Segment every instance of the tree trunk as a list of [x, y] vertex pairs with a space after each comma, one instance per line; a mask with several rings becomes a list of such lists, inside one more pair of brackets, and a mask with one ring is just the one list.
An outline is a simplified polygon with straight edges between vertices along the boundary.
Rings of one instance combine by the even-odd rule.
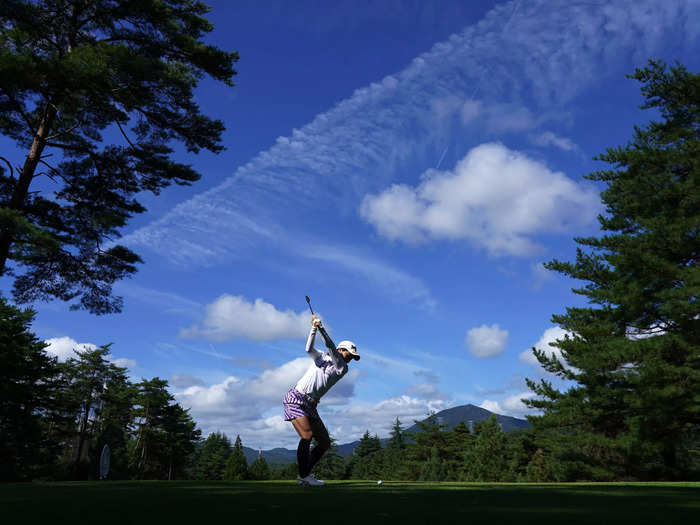
[[[32, 181], [43, 151], [45, 146], [46, 140], [52, 127], [56, 114], [56, 107], [50, 102], [48, 102], [36, 133], [29, 153], [26, 159], [13, 193], [8, 208], [15, 210], [22, 210], [29, 194], [29, 188]], [[13, 240], [11, 232], [7, 231], [0, 234], [0, 276], [4, 274], [9, 253]]]
[[76, 480], [79, 471], [79, 467], [81, 460], [83, 449], [86, 439], [85, 434], [86, 436], [87, 431], [89, 412], [91, 408], [91, 403], [88, 403], [80, 426], [79, 435], [78, 447], [77, 454], [74, 465], [73, 470], [73, 476]]

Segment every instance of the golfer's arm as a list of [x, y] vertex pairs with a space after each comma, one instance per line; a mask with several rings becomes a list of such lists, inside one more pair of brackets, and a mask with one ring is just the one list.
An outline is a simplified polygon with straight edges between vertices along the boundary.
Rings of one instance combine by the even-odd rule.
[[317, 326], [312, 326], [307, 341], [306, 347], [306, 351], [314, 360], [320, 355], [323, 353], [313, 347], [314, 343], [315, 337], [317, 330]]
[[330, 337], [327, 333], [325, 329], [321, 326], [320, 328], [321, 334], [324, 340], [325, 344], [326, 347], [331, 351], [336, 351], [336, 348], [334, 343]]
[[342, 367], [344, 360], [342, 356], [338, 351], [335, 344], [325, 331], [325, 329], [321, 329], [321, 333], [324, 339], [326, 346], [329, 350], [329, 354], [337, 367]]

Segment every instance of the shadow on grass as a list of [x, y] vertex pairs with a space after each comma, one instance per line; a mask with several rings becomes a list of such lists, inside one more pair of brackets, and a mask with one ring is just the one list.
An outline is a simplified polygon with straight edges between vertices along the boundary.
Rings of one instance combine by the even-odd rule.
[[268, 522], [275, 520], [294, 523], [322, 520], [337, 523], [426, 523], [433, 525], [440, 523], [500, 524], [507, 523], [548, 525], [596, 524], [694, 523], [700, 514], [700, 484], [574, 484], [538, 485], [385, 482], [380, 487], [375, 482], [342, 481], [331, 482], [325, 487], [301, 487], [290, 481], [258, 482], [184, 482], [126, 481], [116, 482], [49, 483], [0, 486], [0, 505], [3, 523], [13, 524], [97, 522], [107, 524], [195, 523], [204, 520], [234, 521], [240, 519]]

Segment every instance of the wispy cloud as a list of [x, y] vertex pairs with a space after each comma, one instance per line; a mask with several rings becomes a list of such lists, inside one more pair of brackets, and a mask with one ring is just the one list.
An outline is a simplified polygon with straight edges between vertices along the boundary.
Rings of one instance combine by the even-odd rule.
[[132, 299], [149, 305], [158, 307], [160, 311], [165, 313], [183, 315], [191, 317], [200, 315], [202, 308], [201, 304], [174, 293], [154, 289], [138, 285], [129, 282], [121, 281], [115, 285], [115, 292], [120, 295], [124, 295]]
[[433, 310], [436, 304], [427, 286], [419, 279], [391, 265], [373, 257], [345, 248], [337, 246], [312, 246], [299, 253], [304, 257], [329, 263], [336, 267], [341, 267], [354, 274], [363, 276], [373, 285], [380, 288], [384, 293], [398, 300], [416, 304], [428, 310]]
[[[620, 0], [616, 2], [561, 2], [557, 1], [508, 2], [495, 7], [480, 21], [415, 58], [406, 69], [356, 91], [350, 97], [277, 142], [237, 170], [225, 182], [181, 204], [155, 222], [124, 237], [123, 241], [132, 247], [156, 250], [178, 264], [204, 266], [232, 257], [247, 257], [260, 245], [273, 244], [283, 235], [293, 235], [308, 227], [309, 219], [339, 208], [352, 213], [365, 194], [383, 190], [401, 175], [401, 168], [413, 156], [431, 146], [444, 130], [434, 124], [437, 111], [441, 119], [463, 120], [464, 132], [483, 138], [479, 115], [488, 110], [490, 127], [500, 125], [503, 130], [537, 133], [543, 122], [533, 115], [540, 115], [548, 108], [561, 108], [605, 74], [622, 66], [629, 72], [629, 59], [642, 64], [669, 34], [684, 36], [684, 46], [693, 46], [700, 33], [697, 14], [698, 1]], [[330, 233], [322, 223], [316, 222], [320, 234]], [[447, 105], [435, 102], [449, 99], [458, 103]]]
[[558, 135], [550, 131], [546, 131], [532, 137], [532, 141], [536, 144], [542, 146], [552, 146], [567, 151], [579, 151], [579, 147], [570, 139]]

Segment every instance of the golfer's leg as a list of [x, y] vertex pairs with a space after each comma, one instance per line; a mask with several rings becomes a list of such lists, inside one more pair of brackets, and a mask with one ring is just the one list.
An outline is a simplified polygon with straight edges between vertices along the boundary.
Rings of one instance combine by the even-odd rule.
[[330, 447], [330, 438], [326, 427], [320, 419], [313, 419], [310, 420], [313, 436], [317, 442], [309, 457], [308, 470], [309, 474], [313, 468], [323, 455]]
[[311, 470], [309, 466], [309, 451], [311, 439], [313, 432], [311, 423], [308, 417], [302, 416], [291, 421], [300, 438], [297, 450], [297, 460], [299, 475], [299, 477], [303, 478], [307, 476]]

